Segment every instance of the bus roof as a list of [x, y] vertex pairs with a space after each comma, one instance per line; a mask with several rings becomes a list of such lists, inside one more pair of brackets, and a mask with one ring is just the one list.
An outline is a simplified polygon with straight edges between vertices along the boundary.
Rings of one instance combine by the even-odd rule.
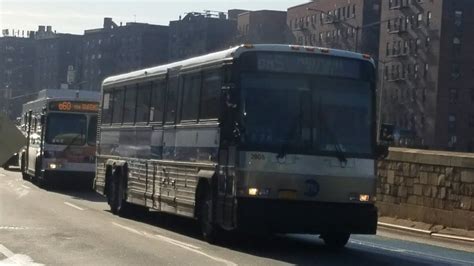
[[93, 91], [75, 90], [46, 89], [39, 91], [37, 99], [28, 102], [23, 105], [23, 112], [26, 112], [30, 110], [34, 112], [41, 112], [42, 108], [51, 101], [79, 101], [100, 102], [100, 92]]
[[241, 45], [225, 50], [191, 58], [167, 64], [139, 70], [106, 78], [103, 82], [103, 86], [127, 81], [133, 79], [145, 78], [166, 73], [168, 69], [179, 68], [197, 67], [197, 66], [221, 62], [227, 59], [238, 58], [243, 52], [252, 51], [264, 51], [287, 52], [294, 52], [314, 54], [323, 54], [340, 57], [351, 58], [369, 61], [374, 63], [373, 59], [369, 56], [358, 53], [342, 50], [308, 46], [277, 44], [257, 44], [255, 45]]

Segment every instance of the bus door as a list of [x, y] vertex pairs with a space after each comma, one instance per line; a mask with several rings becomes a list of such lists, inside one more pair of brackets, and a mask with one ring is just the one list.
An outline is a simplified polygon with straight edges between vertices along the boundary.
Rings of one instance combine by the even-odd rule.
[[[165, 120], [163, 134], [163, 150], [162, 159], [168, 161], [173, 161], [177, 159], [175, 158], [176, 152], [176, 126], [178, 102], [179, 76], [179, 69], [169, 69], [167, 76], [167, 88], [165, 96], [166, 99], [165, 104]], [[161, 182], [160, 189], [160, 204], [161, 210], [173, 213], [177, 211], [176, 192], [176, 181], [178, 174], [178, 167], [166, 165], [162, 167], [161, 179], [159, 181]]]

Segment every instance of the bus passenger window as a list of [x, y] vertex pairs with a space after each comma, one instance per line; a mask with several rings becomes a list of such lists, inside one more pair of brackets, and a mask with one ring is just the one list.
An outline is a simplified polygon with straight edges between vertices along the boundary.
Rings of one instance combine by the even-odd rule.
[[166, 115], [165, 113], [166, 118], [165, 122], [168, 123], [175, 123], [176, 119], [177, 95], [178, 84], [179, 80], [178, 77], [173, 77], [169, 79], [166, 97]]
[[131, 85], [126, 87], [125, 94], [124, 114], [124, 118], [123, 122], [126, 123], [133, 123], [135, 119], [135, 112], [137, 96], [137, 86], [135, 85]]
[[102, 107], [101, 120], [102, 124], [110, 124], [112, 119], [112, 109], [111, 102], [112, 104], [111, 98], [112, 94], [108, 92], [106, 93], [104, 93], [103, 98]]
[[151, 84], [149, 83], [143, 83], [138, 85], [137, 94], [137, 104], [136, 117], [136, 121], [137, 123], [142, 122], [148, 122], [149, 117], [150, 113], [150, 104], [151, 98], [150, 100], [151, 92]]
[[219, 101], [221, 85], [221, 70], [213, 70], [211, 71], [205, 71], [203, 77], [204, 78], [203, 83], [201, 95], [201, 103], [200, 119], [217, 119], [218, 117], [219, 105]]
[[124, 98], [124, 89], [116, 89], [114, 90], [113, 103], [113, 116], [112, 123], [122, 123], [123, 116]]
[[195, 74], [191, 74], [184, 77], [183, 98], [182, 104], [181, 121], [192, 121], [196, 122], [198, 115], [199, 99], [200, 95], [201, 79], [200, 73]]
[[164, 92], [166, 87], [166, 83], [164, 79], [159, 81], [154, 81], [153, 83], [152, 100], [152, 109], [150, 113], [150, 121], [157, 122], [161, 122], [163, 121], [164, 109]]

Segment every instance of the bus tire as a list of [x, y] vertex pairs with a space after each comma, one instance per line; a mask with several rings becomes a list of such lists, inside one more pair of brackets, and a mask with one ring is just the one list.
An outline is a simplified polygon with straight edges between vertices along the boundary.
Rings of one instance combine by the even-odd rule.
[[213, 203], [211, 191], [209, 187], [206, 185], [201, 188], [200, 195], [198, 202], [198, 218], [201, 230], [202, 235], [204, 240], [212, 244], [216, 243], [220, 238], [222, 233], [218, 226], [214, 222], [212, 218], [213, 208]]
[[110, 180], [110, 184], [108, 186], [109, 192], [108, 190], [107, 196], [108, 202], [112, 213], [120, 216], [124, 217], [129, 215], [131, 211], [131, 207], [129, 203], [125, 199], [125, 182], [123, 172], [120, 168], [120, 170], [116, 169], [114, 172]]
[[321, 236], [326, 246], [330, 248], [330, 249], [334, 249], [336, 250], [344, 248], [346, 244], [347, 244], [350, 237], [350, 233], [329, 233], [321, 235]]
[[20, 159], [19, 163], [20, 169], [22, 175], [22, 179], [28, 181], [30, 181], [30, 176], [26, 173], [25, 164], [25, 157], [24, 153], [22, 153]]

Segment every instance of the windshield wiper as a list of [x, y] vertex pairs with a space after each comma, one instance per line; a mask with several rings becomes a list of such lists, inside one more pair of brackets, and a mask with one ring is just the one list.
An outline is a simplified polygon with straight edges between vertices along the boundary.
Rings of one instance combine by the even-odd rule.
[[319, 110], [321, 121], [323, 125], [323, 126], [329, 135], [331, 137], [334, 144], [333, 144], [335, 148], [336, 153], [336, 157], [340, 162], [341, 164], [345, 164], [347, 163], [347, 159], [345, 154], [341, 147], [341, 145], [338, 140], [337, 136], [329, 127], [327, 123], [325, 115], [322, 110]]
[[285, 139], [285, 142], [281, 145], [279, 153], [277, 155], [277, 159], [281, 159], [285, 157], [287, 154], [288, 147], [290, 143], [291, 140], [294, 136], [297, 131], [296, 129], [298, 124], [302, 118], [302, 114], [298, 114], [293, 121], [293, 122], [288, 133], [288, 134]]
[[66, 151], [75, 143], [78, 138], [84, 135], [83, 133], [84, 133], [82, 129], [81, 132], [82, 133], [77, 134], [68, 144], [65, 148], [64, 151]]

